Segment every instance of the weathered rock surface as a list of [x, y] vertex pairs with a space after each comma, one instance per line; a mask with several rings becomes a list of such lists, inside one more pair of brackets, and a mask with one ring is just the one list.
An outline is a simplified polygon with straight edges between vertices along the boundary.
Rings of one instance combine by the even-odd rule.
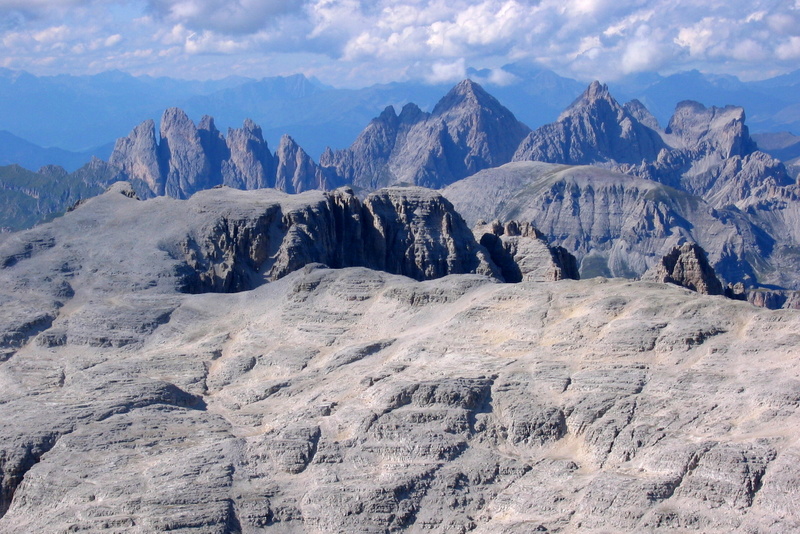
[[476, 239], [489, 253], [493, 261], [499, 268], [505, 281], [512, 283], [524, 281], [556, 281], [564, 279], [580, 279], [576, 258], [562, 247], [549, 247], [540, 232], [530, 224], [512, 220], [503, 224], [496, 220], [491, 223], [479, 221], [473, 230]]
[[674, 284], [706, 295], [720, 295], [724, 293], [723, 288], [713, 269], [709, 264], [704, 250], [695, 243], [685, 243], [679, 247], [674, 248], [643, 275], [642, 279], [652, 281]]
[[234, 188], [248, 190], [274, 187], [276, 174], [274, 157], [263, 137], [261, 128], [249, 119], [244, 121], [242, 129], [229, 129], [226, 140], [227, 148], [231, 157], [222, 161], [221, 168], [224, 184]]
[[[209, 291], [226, 292], [246, 290], [282, 277], [310, 263], [322, 263], [333, 267], [366, 266], [422, 280], [458, 273], [476, 272], [499, 277], [494, 265], [450, 203], [437, 192], [421, 188], [393, 188], [375, 192], [362, 202], [348, 189], [290, 195], [267, 189], [249, 192], [223, 188], [200, 192], [184, 202], [163, 197], [139, 202], [128, 183], [118, 182], [103, 196], [87, 201], [67, 216], [70, 226], [83, 228], [83, 236], [60, 228], [60, 223], [42, 226], [14, 235], [0, 245], [0, 263], [10, 278], [9, 289], [35, 291], [39, 283], [47, 295], [78, 277], [91, 277], [93, 291], [105, 294], [129, 290], [202, 292]], [[114, 243], [105, 250], [93, 252], [95, 241]], [[13, 276], [22, 261], [26, 262], [25, 274]]]
[[388, 108], [366, 128], [349, 149], [334, 151], [326, 151], [320, 159], [320, 165], [333, 171], [342, 182], [369, 189], [401, 183], [439, 188], [481, 170], [509, 162], [522, 138], [531, 130], [515, 119], [514, 115], [476, 83], [465, 79], [444, 96], [429, 115], [412, 104], [406, 105], [398, 116], [392, 106]]
[[332, 188], [334, 181], [329, 178], [291, 137], [284, 135], [281, 140], [275, 155], [276, 168], [275, 189], [289, 193], [298, 193], [310, 190], [327, 190]]
[[657, 131], [641, 122], [639, 116], [652, 125], [653, 118], [646, 116], [643, 106], [632, 104], [630, 108], [634, 113], [619, 104], [609, 93], [607, 86], [595, 81], [588, 88], [554, 123], [542, 127], [529, 134], [520, 145], [513, 157], [514, 161], [539, 161], [569, 164], [624, 163], [638, 164], [655, 159], [666, 146]]
[[117, 139], [114, 150], [109, 160], [110, 164], [119, 168], [125, 175], [133, 179], [142, 181], [154, 195], [164, 195], [164, 182], [162, 178], [162, 171], [158, 153], [158, 143], [155, 133], [155, 124], [151, 119], [139, 125], [126, 137]]
[[596, 167], [582, 166], [572, 167], [533, 162], [519, 162], [485, 171], [451, 185], [442, 192], [471, 225], [480, 220], [516, 220], [530, 222], [542, 233], [549, 244], [563, 247], [577, 258], [582, 279], [597, 276], [639, 277], [675, 247], [687, 242], [695, 242], [707, 251], [710, 264], [725, 284], [743, 283], [748, 289], [764, 286], [775, 286], [789, 290], [800, 289], [798, 253], [800, 249], [800, 238], [796, 225], [800, 220], [797, 197], [785, 189], [742, 210], [735, 207], [715, 208], [701, 198], [650, 180], [637, 178]]
[[[82, 252], [83, 269], [73, 268], [73, 297], [65, 297], [50, 326], [42, 325], [0, 368], [0, 532], [313, 532], [676, 532], [790, 532], [800, 529], [797, 509], [800, 449], [795, 431], [800, 423], [800, 365], [796, 357], [800, 317], [794, 310], [769, 311], [719, 297], [703, 296], [665, 284], [600, 279], [549, 283], [494, 284], [480, 275], [455, 275], [424, 282], [363, 268], [333, 270], [311, 265], [270, 284], [238, 294], [179, 294], [172, 288], [127, 285], [125, 277], [105, 280], [111, 271], [80, 275], [101, 260], [112, 269], [126, 267], [109, 259], [129, 257], [126, 244], [103, 241], [87, 212], [101, 209], [97, 198], [49, 229], [54, 239], [0, 272], [3, 281], [38, 277], [36, 263], [66, 246], [59, 233], [82, 228], [93, 237], [68, 243]], [[100, 340], [135, 332], [135, 344], [91, 343], [63, 332], [65, 327]], [[15, 298], [30, 303], [31, 292], [19, 290]], [[135, 202], [120, 195], [117, 209]]]
[[773, 197], [778, 189], [795, 184], [782, 163], [758, 149], [745, 124], [745, 113], [741, 107], [709, 108], [692, 101], [680, 102], [666, 129], [661, 131], [656, 120], [640, 102], [633, 101], [621, 106], [610, 94], [606, 86], [594, 81], [582, 95], [557, 120], [530, 133], [515, 153], [514, 161], [538, 161], [576, 165], [598, 165], [653, 180], [701, 197], [717, 209], [734, 204], [742, 210], [757, 200]]
[[298, 193], [313, 189], [329, 190], [336, 187], [335, 177], [319, 168], [307, 154], [288, 135], [282, 138], [276, 153], [272, 154], [262, 134], [261, 127], [246, 119], [241, 129], [229, 129], [227, 139], [218, 131], [212, 117], [204, 116], [197, 127], [183, 111], [177, 108], [168, 108], [163, 115], [160, 128], [160, 139], [156, 140], [155, 125], [151, 119], [136, 127], [128, 137], [119, 139], [110, 159], [111, 164], [120, 169], [123, 178], [131, 181], [143, 197], [166, 195], [175, 198], [187, 198], [196, 192], [220, 185], [241, 189], [275, 188], [285, 192]]
[[164, 170], [164, 193], [174, 198], [187, 198], [198, 191], [210, 188], [221, 183], [220, 177], [213, 172], [214, 153], [211, 149], [214, 138], [218, 133], [212, 122], [205, 118], [197, 128], [186, 114], [178, 108], [167, 109], [162, 117], [160, 135], [161, 141], [158, 147], [158, 155]]
[[[711, 264], [729, 281], [739, 281], [727, 277], [755, 270], [746, 264], [752, 251], [761, 250], [762, 244], [743, 216], [735, 212], [719, 213], [700, 199], [655, 182], [588, 166], [572, 167], [533, 162], [519, 162], [482, 172], [448, 187], [442, 192], [471, 225], [478, 220], [511, 219], [530, 222], [541, 232], [548, 243], [566, 248], [579, 262], [582, 279], [599, 275], [633, 277], [640, 276], [683, 240], [696, 242], [709, 251]], [[742, 235], [749, 236], [743, 243]]]

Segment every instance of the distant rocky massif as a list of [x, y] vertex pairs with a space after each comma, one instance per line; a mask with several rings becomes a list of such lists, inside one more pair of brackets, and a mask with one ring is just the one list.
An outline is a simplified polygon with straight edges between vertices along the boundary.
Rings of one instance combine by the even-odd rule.
[[[795, 430], [800, 424], [800, 311], [768, 310], [715, 294], [713, 271], [698, 246], [684, 243], [657, 261], [642, 281], [599, 278], [573, 281], [578, 263], [562, 248], [550, 247], [525, 219], [482, 222], [472, 230], [441, 193], [418, 187], [390, 187], [359, 198], [348, 188], [291, 195], [268, 188], [248, 192], [225, 187], [201, 191], [184, 200], [161, 196], [139, 201], [131, 184], [118, 183], [57, 220], [5, 236], [0, 253], [0, 532], [116, 533], [423, 532], [792, 532], [800, 529], [800, 447]], [[657, 197], [662, 184], [633, 177], [643, 196]], [[564, 174], [585, 168], [521, 162], [526, 177], [532, 165]]]
[[[98, 160], [71, 174], [50, 165], [37, 175], [17, 167], [13, 178], [5, 181], [7, 229], [19, 229], [71, 206], [76, 200], [99, 193], [116, 180], [129, 180], [140, 199], [165, 195], [183, 200], [200, 191], [219, 186], [245, 190], [269, 188], [291, 193], [351, 186], [362, 199], [371, 190], [394, 185], [418, 185], [442, 189], [470, 225], [496, 220], [502, 225], [514, 220], [531, 226], [539, 238], [575, 256], [582, 277], [605, 276], [640, 277], [678, 246], [695, 242], [707, 253], [710, 265], [726, 286], [738, 286], [752, 302], [777, 307], [795, 305], [800, 284], [800, 219], [797, 180], [780, 160], [759, 150], [747, 127], [742, 107], [715, 108], [688, 101], [679, 104], [665, 129], [638, 100], [620, 105], [603, 85], [595, 81], [556, 121], [532, 131], [479, 85], [467, 79], [452, 89], [429, 113], [409, 103], [399, 113], [391, 106], [372, 121], [347, 150], [326, 150], [317, 163], [289, 136], [284, 136], [273, 153], [258, 126], [250, 120], [223, 135], [207, 115], [196, 125], [180, 108], [165, 110], [157, 133], [155, 122], [147, 120], [117, 142], [108, 163]], [[792, 155], [792, 138], [764, 138], [773, 153]], [[518, 246], [497, 233], [495, 253]], [[514, 281], [525, 276], [506, 272]]]

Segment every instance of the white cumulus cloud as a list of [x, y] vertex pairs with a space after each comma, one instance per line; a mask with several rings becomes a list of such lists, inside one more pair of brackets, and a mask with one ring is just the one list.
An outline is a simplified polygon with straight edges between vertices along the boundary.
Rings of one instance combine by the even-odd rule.
[[[626, 74], [655, 69], [665, 73], [693, 69], [752, 77], [797, 69], [800, 52], [800, 0], [589, 0], [0, 0], [0, 54], [4, 65], [20, 68], [48, 65], [43, 71], [113, 68], [157, 74], [216, 77], [230, 73], [260, 75], [287, 74], [289, 69], [322, 76], [328, 82], [352, 85], [411, 78], [442, 81], [463, 75], [467, 66], [502, 73], [501, 65], [516, 60], [536, 61], [564, 75], [587, 79], [612, 79]], [[499, 73], [496, 83], [509, 83]]]

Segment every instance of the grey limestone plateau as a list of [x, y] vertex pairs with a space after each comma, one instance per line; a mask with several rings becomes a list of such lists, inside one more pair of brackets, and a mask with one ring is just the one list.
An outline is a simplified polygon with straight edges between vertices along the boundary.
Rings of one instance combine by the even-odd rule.
[[[571, 279], [578, 260], [541, 241], [541, 233], [523, 222], [483, 222], [476, 234], [439, 192], [409, 187], [386, 188], [361, 199], [347, 189], [290, 195], [272, 190], [210, 189], [183, 201], [163, 196], [140, 201], [129, 185], [120, 183], [56, 220], [3, 238], [0, 249], [0, 533], [341, 533], [431, 532], [522, 533], [706, 532], [781, 533], [800, 531], [800, 311], [770, 310], [717, 295], [706, 295], [672, 284], [615, 278]], [[694, 283], [704, 261], [702, 250], [681, 246], [651, 272]], [[518, 283], [502, 283], [506, 272], [523, 279]]]

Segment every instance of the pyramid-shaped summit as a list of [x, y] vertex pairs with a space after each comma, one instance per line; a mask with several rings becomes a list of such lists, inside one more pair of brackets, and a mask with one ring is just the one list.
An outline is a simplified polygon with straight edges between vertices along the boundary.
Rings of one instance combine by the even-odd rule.
[[613, 98], [605, 84], [595, 81], [561, 114], [556, 122], [543, 126], [527, 136], [513, 156], [514, 161], [532, 160], [576, 165], [604, 163], [623, 163], [636, 165], [656, 159], [660, 150], [666, 146], [659, 133], [649, 126], [643, 123], [632, 113]]
[[514, 115], [495, 98], [483, 89], [483, 87], [470, 79], [465, 79], [452, 88], [436, 105], [433, 110], [432, 115], [437, 116], [442, 115], [454, 109], [475, 108], [481, 108], [488, 111], [499, 111], [513, 116]]

